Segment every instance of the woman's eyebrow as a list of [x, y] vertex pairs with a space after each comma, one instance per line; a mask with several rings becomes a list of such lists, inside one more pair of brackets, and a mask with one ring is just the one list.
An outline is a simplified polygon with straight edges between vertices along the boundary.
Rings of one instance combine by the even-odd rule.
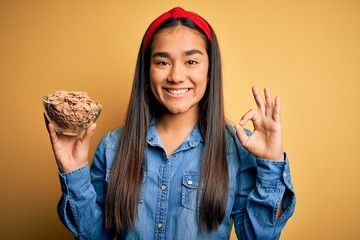
[[188, 56], [196, 54], [200, 54], [203, 55], [202, 51], [201, 51], [197, 49], [190, 49], [192, 50], [188, 50], [183, 53], [185, 54], [183, 55]]
[[162, 57], [166, 58], [170, 57], [170, 54], [167, 52], [156, 52], [152, 55], [153, 59], [155, 57]]
[[[183, 55], [188, 56], [192, 55], [197, 54], [203, 55], [202, 51], [201, 51], [197, 49], [192, 49], [190, 50], [184, 51]], [[170, 53], [166, 52], [156, 52], [152, 55], [153, 59], [155, 57], [160, 57], [169, 58], [171, 56]]]

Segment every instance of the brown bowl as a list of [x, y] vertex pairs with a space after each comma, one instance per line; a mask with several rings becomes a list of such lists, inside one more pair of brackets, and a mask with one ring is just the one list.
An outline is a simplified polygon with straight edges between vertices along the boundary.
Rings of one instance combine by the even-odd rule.
[[89, 96], [84, 92], [79, 92], [73, 91], [69, 92], [65, 91], [58, 91], [53, 94], [50, 94], [43, 97], [43, 103], [45, 115], [48, 121], [53, 124], [56, 132], [64, 135], [75, 136], [80, 134], [92, 124], [96, 122], [101, 112], [102, 108], [101, 104], [97, 101], [91, 100]]

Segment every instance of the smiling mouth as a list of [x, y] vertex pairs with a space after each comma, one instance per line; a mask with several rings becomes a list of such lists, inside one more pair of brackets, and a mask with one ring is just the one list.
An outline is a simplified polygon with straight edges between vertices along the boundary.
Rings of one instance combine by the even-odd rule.
[[184, 89], [166, 89], [166, 91], [174, 95], [181, 95], [186, 93], [191, 89], [187, 88], [182, 88]]

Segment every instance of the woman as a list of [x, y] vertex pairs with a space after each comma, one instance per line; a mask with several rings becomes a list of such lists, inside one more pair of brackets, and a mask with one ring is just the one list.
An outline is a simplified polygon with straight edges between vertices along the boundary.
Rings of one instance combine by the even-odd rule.
[[[101, 140], [95, 154], [90, 171], [87, 164], [89, 146], [96, 124], [91, 125], [82, 139], [57, 134], [50, 123], [48, 127], [53, 149], [58, 166], [63, 195], [58, 206], [59, 217], [77, 239], [185, 239], [229, 239], [232, 223], [239, 239], [277, 239], [295, 207], [295, 197], [291, 182], [287, 156], [283, 151], [280, 120], [280, 100], [277, 96], [273, 104], [269, 89], [265, 89], [265, 101], [260, 97], [257, 88], [253, 86], [253, 93], [258, 109], [248, 111], [235, 127], [226, 123], [224, 115], [220, 53], [215, 33], [209, 24], [198, 15], [180, 8], [173, 8], [153, 21], [145, 33], [139, 52], [125, 127], [111, 131]], [[253, 134], [241, 127], [250, 119], [255, 127]]]

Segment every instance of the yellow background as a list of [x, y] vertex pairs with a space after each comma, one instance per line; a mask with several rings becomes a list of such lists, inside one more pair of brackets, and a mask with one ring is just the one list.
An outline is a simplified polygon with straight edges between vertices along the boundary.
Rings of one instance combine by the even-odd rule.
[[251, 94], [251, 86], [255, 84], [262, 88], [269, 85], [274, 95], [280, 95], [282, 99], [282, 117], [285, 147], [290, 157], [293, 181], [298, 201], [295, 214], [288, 223], [280, 239], [360, 239], [359, 221], [360, 211], [359, 161], [360, 109], [360, 1], [333, 0], [278, 0], [243, 0], [141, 1], [39, 1], [1, 0], [0, 5], [0, 52], [1, 110], [0, 213], [0, 239], [73, 239], [57, 218], [56, 205], [61, 193], [57, 175], [57, 169], [43, 121], [41, 96], [59, 89], [87, 91], [92, 98], [100, 100], [103, 105], [103, 111], [98, 121], [98, 126], [91, 149], [92, 155], [98, 141], [106, 132], [122, 123], [128, 100], [137, 52], [143, 34], [149, 23], [161, 13], [177, 5], [199, 13], [211, 23], [218, 36], [223, 56], [226, 111], [229, 118], [236, 122], [249, 109], [255, 106]]

